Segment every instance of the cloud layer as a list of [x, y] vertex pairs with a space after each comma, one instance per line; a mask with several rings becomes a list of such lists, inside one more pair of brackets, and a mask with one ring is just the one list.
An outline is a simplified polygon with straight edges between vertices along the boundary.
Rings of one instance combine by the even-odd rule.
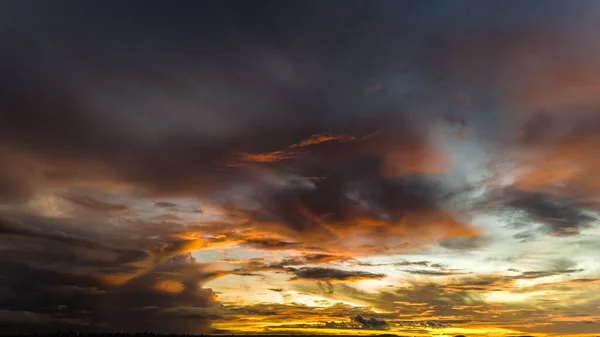
[[442, 334], [514, 335], [532, 333], [598, 333], [598, 210], [597, 158], [600, 92], [597, 36], [600, 8], [595, 1], [520, 3], [413, 1], [344, 1], [292, 3], [279, 1], [202, 3], [117, 2], [53, 4], [35, 0], [3, 5], [0, 17], [0, 157], [0, 332], [63, 330], [204, 333], [381, 330], [415, 335]]

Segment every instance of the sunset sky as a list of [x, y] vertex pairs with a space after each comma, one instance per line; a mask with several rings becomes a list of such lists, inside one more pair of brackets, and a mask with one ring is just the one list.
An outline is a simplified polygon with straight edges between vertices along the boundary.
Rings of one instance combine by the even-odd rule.
[[17, 0], [0, 2], [0, 333], [67, 330], [181, 333], [235, 333], [392, 334], [416, 336], [582, 336], [600, 333], [600, 0], [534, 1], [390, 1], [378, 0], [262, 1]]

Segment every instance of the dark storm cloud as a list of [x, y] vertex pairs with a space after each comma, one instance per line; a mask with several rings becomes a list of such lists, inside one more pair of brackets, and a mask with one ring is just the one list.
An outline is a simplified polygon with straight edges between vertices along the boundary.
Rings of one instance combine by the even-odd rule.
[[384, 274], [379, 274], [361, 271], [349, 271], [331, 268], [316, 268], [304, 267], [302, 268], [293, 270], [295, 277], [291, 280], [309, 280], [335, 282], [337, 281], [344, 282], [354, 282], [359, 280], [374, 279], [381, 279], [387, 276]]
[[[17, 199], [24, 202], [35, 188], [68, 186], [93, 182], [107, 188], [126, 185], [141, 194], [198, 196], [224, 203], [232, 213], [247, 215], [248, 219], [272, 231], [275, 221], [285, 236], [293, 238], [272, 246], [271, 241], [250, 240], [244, 245], [260, 249], [291, 249], [292, 243], [321, 235], [324, 241], [340, 240], [340, 233], [389, 238], [365, 243], [363, 249], [390, 252], [404, 246], [396, 239], [428, 233], [442, 236], [472, 236], [475, 231], [441, 204], [447, 191], [434, 182], [435, 174], [446, 170], [444, 159], [428, 141], [432, 120], [446, 121], [447, 112], [432, 115], [413, 112], [412, 103], [428, 99], [414, 93], [401, 97], [383, 87], [375, 92], [367, 90], [374, 80], [390, 72], [402, 77], [430, 46], [407, 32], [408, 23], [396, 18], [409, 10], [427, 18], [428, 9], [417, 2], [402, 4], [387, 2], [375, 6], [359, 2], [326, 4], [316, 11], [307, 5], [281, 5], [186, 4], [176, 8], [156, 3], [144, 4], [144, 11], [127, 4], [79, 4], [65, 9], [38, 1], [11, 9], [21, 19], [9, 22], [2, 30], [19, 32], [3, 40], [10, 52], [0, 63], [0, 109], [7, 112], [0, 117], [0, 138], [15, 152], [29, 159], [38, 182], [29, 189], [25, 183], [10, 187], [11, 194], [23, 191]], [[79, 198], [77, 202], [89, 208], [112, 207]], [[429, 83], [435, 75], [417, 75], [418, 83]], [[368, 233], [358, 234], [365, 221], [374, 224]], [[402, 48], [409, 42], [418, 43], [421, 48]], [[406, 60], [408, 66], [396, 67], [398, 60]], [[433, 34], [423, 27], [423, 35]]]
[[[528, 35], [524, 33], [537, 14], [562, 22], [561, 15], [573, 15], [572, 10], [563, 6], [485, 4], [469, 15], [456, 7], [442, 3], [398, 2], [387, 1], [374, 4], [359, 1], [322, 3], [317, 11], [312, 5], [269, 2], [260, 5], [231, 2], [218, 5], [186, 3], [177, 7], [153, 2], [138, 11], [137, 4], [79, 4], [72, 6], [56, 6], [29, 0], [22, 5], [9, 6], [0, 34], [7, 53], [1, 62], [0, 106], [5, 112], [0, 120], [1, 139], [20, 151], [31, 152], [54, 165], [53, 176], [83, 176], [71, 164], [75, 161], [93, 159], [92, 173], [134, 183], [155, 193], [177, 192], [229, 186], [252, 178], [246, 170], [223, 166], [238, 154], [273, 153], [315, 140], [314, 135], [339, 135], [352, 151], [360, 151], [361, 137], [381, 130], [359, 127], [367, 116], [374, 117], [391, 108], [400, 108], [397, 114], [406, 115], [405, 122], [388, 125], [396, 137], [381, 132], [379, 146], [403, 144], [412, 149], [397, 156], [409, 166], [422, 159], [427, 140], [420, 126], [432, 116], [411, 111], [431, 96], [456, 95], [439, 78], [468, 82], [474, 76], [501, 71], [507, 63], [527, 52], [521, 50], [533, 40], [534, 51], [548, 47], [537, 25]], [[381, 88], [375, 92], [365, 92], [375, 79], [388, 76], [415, 79], [416, 87], [398, 95], [396, 85], [380, 78]], [[337, 142], [329, 141], [327, 155], [335, 155]], [[432, 92], [422, 93], [423, 86]], [[422, 24], [431, 20], [435, 25]]]
[[528, 222], [535, 222], [543, 225], [536, 230], [521, 232], [517, 234], [517, 238], [522, 239], [527, 239], [538, 235], [549, 234], [561, 236], [567, 236], [579, 234], [581, 230], [592, 227], [596, 222], [597, 218], [589, 214], [585, 208], [578, 207], [577, 202], [539, 192], [524, 191], [512, 188], [508, 188], [501, 192], [497, 199], [506, 206], [508, 211]]
[[[470, 215], [457, 213], [455, 189], [444, 184], [464, 162], [445, 156], [447, 139], [439, 139], [438, 125], [479, 136], [466, 145], [502, 144], [487, 154], [505, 159], [504, 144], [550, 155], [502, 196], [485, 195], [485, 203], [517, 215], [524, 223], [539, 222], [540, 228], [525, 227], [514, 237], [525, 240], [545, 234], [572, 236], [595, 224], [590, 202], [563, 196], [597, 196], [596, 161], [598, 119], [589, 110], [598, 104], [596, 33], [583, 35], [589, 21], [597, 21], [592, 2], [496, 2], [392, 1], [224, 2], [51, 2], [25, 0], [0, 6], [0, 207], [37, 208], [36, 192], [60, 191], [77, 211], [57, 220], [35, 216], [15, 216], [0, 223], [0, 324], [16, 329], [33, 323], [37, 330], [78, 327], [196, 333], [205, 332], [212, 317], [205, 308], [222, 310], [202, 283], [222, 274], [200, 266], [188, 252], [219, 245], [275, 251], [293, 249], [317, 252], [272, 263], [256, 260], [227, 273], [256, 276], [265, 271], [281, 272], [332, 293], [330, 283], [382, 278], [387, 275], [306, 265], [353, 262], [352, 256], [383, 255], [432, 243], [458, 251], [485, 249], [489, 238], [467, 224]], [[335, 293], [389, 311], [407, 308], [411, 314], [458, 316], [452, 306], [484, 305], [482, 292], [506, 288], [516, 277], [498, 276], [459, 279], [443, 285], [424, 284], [372, 294], [341, 284]], [[230, 223], [178, 226], [180, 206], [165, 200], [153, 205], [172, 214], [135, 221], [135, 198], [151, 195], [168, 201], [170, 196], [198, 198], [216, 205]], [[119, 204], [93, 195], [70, 193], [80, 185], [124, 193], [128, 204]], [[449, 272], [439, 265], [417, 260], [391, 265], [421, 268], [410, 272], [434, 276]], [[579, 271], [574, 266], [521, 273], [520, 278], [537, 278]], [[238, 315], [255, 314], [271, 318], [290, 307], [264, 305]], [[380, 315], [371, 323], [365, 317], [355, 324], [383, 325]], [[570, 109], [593, 116], [573, 121]], [[343, 318], [369, 316], [343, 311]], [[313, 308], [301, 308], [303, 314], [319, 315]], [[562, 170], [565, 163], [576, 166], [582, 170]], [[434, 328], [446, 322], [423, 323]]]
[[[60, 227], [40, 228], [26, 226], [4, 219], [0, 219], [0, 250], [5, 261], [17, 262], [36, 267], [56, 268], [58, 270], [79, 273], [85, 273], [93, 271], [100, 273], [129, 273], [136, 269], [132, 266], [150, 257], [146, 251], [124, 247], [118, 248], [113, 245], [108, 245], [102, 242], [79, 237], [62, 232]], [[38, 222], [45, 221], [39, 218], [29, 220]]]
[[[3, 141], [21, 151], [33, 152], [68, 175], [83, 173], [64, 167], [75, 160], [92, 160], [104, 164], [120, 178], [157, 191], [176, 191], [187, 186], [222, 184], [242, 175], [238, 170], [222, 167], [232, 154], [270, 152], [324, 132], [356, 131], [351, 124], [359, 120], [372, 99], [362, 93], [366, 80], [373, 75], [366, 69], [376, 64], [373, 57], [355, 51], [359, 41], [339, 39], [349, 33], [345, 29], [358, 29], [363, 36], [372, 26], [367, 17], [377, 12], [366, 14], [362, 5], [347, 6], [340, 13], [337, 6], [324, 6], [322, 13], [313, 12], [305, 17], [287, 14], [287, 5], [253, 6], [225, 4], [221, 6], [188, 4], [177, 9], [155, 3], [145, 4], [143, 12], [124, 4], [81, 4], [64, 8], [33, 1], [12, 10], [21, 20], [9, 21], [3, 32], [18, 31], [14, 36], [3, 36], [3, 43], [10, 51], [1, 63], [0, 106], [4, 112], [0, 121]], [[258, 25], [244, 19], [246, 10], [263, 18], [265, 23]], [[352, 63], [363, 63], [366, 74], [358, 73]], [[334, 13], [340, 18], [333, 26], [329, 16]], [[330, 28], [324, 31], [316, 28], [326, 23]], [[96, 166], [94, 174], [106, 174]], [[337, 55], [348, 61], [340, 63]]]
[[147, 241], [130, 238], [125, 241], [121, 236], [116, 237], [107, 232], [103, 235], [91, 229], [74, 228], [71, 224], [61, 224], [59, 220], [11, 214], [0, 217], [0, 277], [3, 290], [0, 295], [0, 306], [3, 310], [0, 320], [5, 332], [54, 331], [58, 330], [103, 331], [109, 330], [142, 331], [152, 330], [166, 332], [195, 333], [205, 332], [209, 327], [209, 319], [199, 314], [192, 318], [189, 311], [215, 305], [214, 295], [210, 289], [201, 288], [200, 284], [221, 274], [207, 271], [188, 254], [184, 254], [175, 238], [163, 237], [163, 241]]
[[[359, 3], [326, 5], [318, 12], [299, 6], [308, 16], [297, 17], [278, 4], [246, 8], [266, 20], [258, 26], [240, 19], [242, 6], [224, 5], [207, 12], [202, 5], [187, 5], [189, 12], [181, 18], [160, 15], [163, 5], [151, 4], [142, 14], [132, 6], [81, 4], [62, 11], [38, 2], [45, 14], [19, 7], [20, 25], [29, 24], [21, 41], [1, 63], [0, 108], [6, 112], [0, 120], [0, 137], [17, 153], [27, 156], [38, 182], [28, 190], [26, 184], [10, 186], [11, 194], [21, 191], [18, 200], [25, 201], [35, 188], [95, 183], [108, 188], [133, 185], [135, 193], [166, 195], [173, 194], [198, 196], [224, 203], [232, 213], [245, 215], [259, 226], [266, 222], [270, 231], [276, 221], [285, 235], [295, 240], [280, 240], [279, 244], [253, 239], [244, 245], [260, 249], [286, 249], [316, 233], [326, 240], [336, 239], [341, 231], [356, 232], [360, 221], [377, 223], [367, 235], [390, 237], [386, 244], [374, 239], [365, 250], [391, 251], [403, 246], [392, 238], [421, 233], [412, 229], [425, 226], [438, 236], [470, 236], [475, 231], [441, 206], [444, 190], [433, 181], [432, 174], [445, 170], [443, 160], [427, 141], [428, 120], [418, 118], [387, 94], [365, 92], [367, 85], [383, 70], [380, 57], [392, 45], [380, 40], [368, 53], [362, 43], [374, 43], [369, 34], [398, 29], [371, 19], [384, 14], [391, 19], [382, 8]], [[73, 201], [88, 208], [113, 207], [95, 200], [79, 198]], [[383, 6], [400, 12], [413, 6], [388, 3]], [[177, 23], [167, 31], [161, 31], [173, 19]], [[237, 165], [241, 157], [254, 162]], [[394, 47], [394, 53], [402, 54], [404, 49]], [[9, 26], [17, 30], [19, 23], [12, 22]]]

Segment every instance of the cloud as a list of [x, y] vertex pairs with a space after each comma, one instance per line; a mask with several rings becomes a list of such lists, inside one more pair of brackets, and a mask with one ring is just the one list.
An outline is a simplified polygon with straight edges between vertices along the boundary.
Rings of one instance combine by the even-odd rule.
[[444, 276], [459, 275], [470, 274], [469, 272], [465, 272], [458, 270], [404, 270], [404, 272], [411, 274], [418, 275], [439, 276]]
[[369, 267], [378, 266], [398, 266], [402, 267], [407, 266], [418, 266], [423, 267], [442, 268], [442, 265], [438, 264], [432, 264], [431, 262], [427, 261], [403, 261], [387, 263], [378, 263], [360, 262], [356, 261], [358, 262], [352, 262], [359, 266]]
[[281, 250], [292, 249], [302, 244], [299, 242], [282, 241], [274, 239], [269, 240], [267, 239], [248, 239], [243, 242], [243, 245], [254, 248], [258, 249], [267, 250]]
[[[349, 257], [324, 254], [306, 254], [302, 256], [284, 258], [276, 262], [268, 263], [262, 258], [238, 261], [238, 259], [230, 262], [243, 265], [228, 272], [236, 275], [245, 276], [258, 276], [258, 273], [272, 271], [277, 272], [281, 272], [293, 275], [290, 281], [322, 281], [327, 283], [328, 288], [332, 288], [329, 283], [334, 282], [353, 282], [370, 279], [381, 279], [387, 276], [384, 274], [372, 273], [364, 271], [346, 270], [327, 267], [313, 267], [309, 265], [322, 264], [331, 265], [332, 263], [348, 261]], [[304, 266], [299, 268], [295, 266]], [[228, 263], [228, 260], [223, 261]]]
[[507, 209], [517, 216], [527, 222], [541, 223], [543, 226], [537, 231], [522, 232], [516, 236], [524, 239], [537, 235], [534, 233], [562, 236], [569, 236], [579, 234], [581, 230], [589, 228], [593, 226], [598, 219], [588, 213], [585, 208], [580, 207], [566, 199], [538, 192], [532, 192], [509, 188], [504, 190], [497, 198], [503, 203]]
[[[292, 158], [296, 156], [293, 152], [274, 151], [276, 152], [258, 153], [254, 154], [248, 153], [243, 153], [239, 155], [240, 161], [245, 162], [257, 162], [262, 163], [275, 162]], [[229, 165], [235, 165], [234, 163]]]
[[430, 265], [430, 262], [426, 261], [400, 261], [402, 262], [397, 262], [392, 265], [399, 266], [422, 266], [426, 267]]
[[356, 316], [351, 318], [353, 322], [355, 322], [361, 325], [363, 329], [385, 330], [389, 329], [388, 323], [383, 320], [379, 320], [375, 318], [371, 317], [372, 318], [367, 319], [359, 315]]
[[0, 304], [6, 313], [2, 315], [2, 320], [13, 317], [7, 331], [46, 331], [67, 330], [91, 331], [122, 330], [131, 332], [151, 330], [166, 332], [200, 333], [208, 330], [210, 324], [207, 316], [197, 315], [193, 320], [187, 311], [216, 305], [215, 294], [209, 289], [202, 288], [201, 284], [221, 274], [208, 271], [184, 250], [185, 243], [165, 236], [162, 241], [129, 239], [127, 246], [120, 245], [121, 239], [110, 234], [109, 228], [102, 234], [91, 229], [70, 226], [57, 220], [19, 215], [5, 215], [0, 220], [0, 269], [2, 273], [2, 283], [7, 292], [0, 297]]
[[4, 163], [0, 171], [0, 203], [13, 204], [23, 203], [33, 196], [35, 189], [34, 179], [35, 180], [33, 169], [28, 165], [27, 161], [5, 152], [0, 149], [0, 161]]
[[358, 138], [354, 136], [346, 134], [319, 133], [321, 134], [314, 134], [309, 137], [302, 140], [298, 143], [290, 145], [290, 148], [300, 147], [304, 147], [316, 145], [331, 141], [344, 142], [349, 142], [369, 138], [376, 135], [375, 134], [367, 135], [368, 136]]
[[[47, 10], [21, 13], [41, 26], [22, 30], [23, 22], [10, 22], [16, 31], [26, 31], [25, 43], [1, 60], [0, 109], [7, 112], [0, 123], [0, 139], [12, 157], [30, 160], [33, 178], [10, 179], [10, 193], [23, 203], [39, 193], [58, 193], [77, 207], [100, 211], [124, 211], [123, 217], [135, 217], [136, 201], [147, 200], [172, 215], [151, 214], [154, 220], [185, 222], [191, 218], [177, 213], [170, 197], [198, 199], [223, 211], [217, 215], [241, 229], [269, 234], [278, 233], [278, 244], [237, 234], [229, 234], [227, 243], [238, 242], [242, 247], [273, 250], [317, 248], [329, 254], [345, 255], [388, 254], [428, 244], [447, 237], [469, 237], [478, 233], [443, 197], [450, 191], [438, 182], [451, 164], [430, 136], [432, 128], [430, 117], [416, 118], [412, 108], [401, 104], [406, 100], [379, 96], [384, 90], [366, 95], [364, 88], [380, 69], [381, 63], [358, 55], [347, 45], [334, 53], [363, 64], [359, 73], [354, 66], [339, 64], [321, 42], [308, 46], [287, 27], [280, 27], [288, 38], [280, 39], [275, 31], [264, 41], [262, 33], [240, 27], [232, 29], [243, 36], [221, 44], [211, 40], [231, 35], [217, 29], [212, 37], [184, 40], [175, 45], [161, 34], [162, 20], [149, 20], [152, 10], [143, 13], [126, 8], [121, 9], [154, 29], [119, 34], [114, 40], [105, 38], [114, 25], [130, 23], [84, 6], [66, 12], [40, 5]], [[313, 28], [316, 21], [299, 19], [307, 33], [337, 44], [340, 34]], [[209, 50], [233, 51], [226, 57], [216, 59], [203, 52], [201, 57], [191, 57], [203, 40]], [[93, 193], [77, 193], [82, 188], [123, 196], [124, 203], [105, 200]], [[178, 20], [203, 31], [211, 25], [197, 18]], [[77, 19], [95, 16], [97, 27], [81, 27]], [[363, 11], [349, 9], [342, 15], [349, 21]], [[215, 15], [227, 23], [233, 14], [226, 10]], [[41, 29], [43, 25], [55, 27], [57, 17], [65, 29]], [[255, 48], [237, 48], [250, 41], [257, 41]], [[286, 41], [287, 48], [273, 47], [274, 41]], [[353, 28], [367, 33], [372, 27], [360, 25]], [[147, 54], [158, 47], [163, 53]], [[25, 165], [16, 162], [17, 172]]]
[[[320, 159], [347, 157], [357, 152], [390, 151], [385, 154], [389, 161], [405, 161], [408, 171], [421, 165], [422, 154], [429, 151], [426, 141], [413, 131], [374, 137], [354, 136], [378, 132], [377, 117], [388, 104], [379, 104], [375, 115], [371, 114], [371, 100], [360, 94], [367, 75], [342, 71], [332, 59], [320, 57], [315, 65], [295, 59], [296, 52], [322, 55], [329, 54], [319, 44], [300, 48], [301, 42], [284, 26], [282, 34], [292, 34], [286, 40], [291, 50], [273, 49], [269, 42], [256, 44], [256, 51], [247, 50], [217, 59], [209, 56], [193, 57], [181, 52], [183, 45], [196, 50], [198, 39], [189, 39], [174, 47], [169, 39], [138, 31], [121, 34], [113, 40], [104, 38], [117, 21], [106, 13], [98, 13], [89, 6], [69, 9], [68, 13], [39, 4], [48, 12], [38, 17], [35, 11], [24, 10], [22, 21], [9, 21], [11, 29], [21, 30], [28, 17], [41, 23], [27, 31], [27, 43], [15, 48], [3, 59], [0, 107], [6, 112], [0, 125], [2, 144], [10, 144], [10, 150], [34, 158], [41, 173], [38, 188], [68, 177], [82, 184], [92, 180], [115, 184], [131, 184], [146, 192], [159, 194], [188, 193], [227, 188], [254, 178], [250, 168], [222, 167], [233, 158], [245, 162], [261, 163], [286, 162], [295, 156], [283, 150], [294, 143], [302, 148], [317, 144], [324, 146], [315, 156]], [[240, 36], [230, 42], [215, 44], [207, 37], [206, 43], [215, 49], [238, 50], [239, 45], [256, 39], [263, 34], [239, 27], [235, 29]], [[147, 20], [150, 15], [117, 5], [125, 12], [159, 30], [163, 21]], [[91, 15], [98, 20], [98, 27], [82, 27], [74, 17], [86, 18]], [[42, 29], [59, 19], [68, 29]], [[159, 44], [164, 54], [148, 54], [143, 51]], [[200, 25], [195, 19], [189, 23], [197, 29], [207, 29], [210, 25], [202, 20]], [[309, 30], [314, 20], [302, 23], [310, 33], [325, 37], [322, 31]], [[225, 11], [217, 15], [225, 22], [234, 14]], [[49, 38], [60, 42], [55, 47], [45, 43]], [[357, 59], [363, 58], [336, 50], [338, 54]], [[239, 67], [241, 60], [249, 60], [248, 67]], [[284, 67], [278, 71], [271, 69], [274, 63]], [[337, 42], [338, 33], [326, 38]], [[32, 59], [32, 49], [42, 57]], [[389, 163], [402, 171], [404, 165]], [[303, 78], [308, 73], [315, 74], [314, 78]], [[215, 35], [228, 34], [216, 29]], [[240, 81], [239, 76], [254, 79]], [[131, 64], [147, 64], [140, 68]], [[66, 72], [56, 72], [61, 66]], [[30, 120], [40, 121], [33, 126]], [[311, 161], [313, 155], [302, 160]], [[286, 72], [291, 77], [281, 78]], [[344, 80], [334, 75], [343, 74]], [[162, 18], [167, 22], [175, 18]]]
[[450, 249], [457, 250], [473, 250], [480, 249], [484, 248], [486, 244], [490, 243], [490, 238], [481, 236], [475, 236], [471, 237], [453, 237], [444, 239], [439, 242], [440, 246]]
[[177, 204], [175, 203], [170, 202], [166, 202], [162, 201], [164, 202], [156, 202], [154, 205], [158, 207], [172, 209], [177, 207]]
[[[430, 178], [418, 176], [390, 179], [380, 176], [380, 160], [368, 157], [358, 161], [329, 169], [324, 180], [313, 181], [311, 186], [299, 185], [289, 185], [269, 191], [259, 191], [250, 198], [259, 206], [249, 210], [241, 210], [246, 217], [254, 220], [257, 226], [264, 224], [272, 227], [275, 223], [281, 227], [281, 235], [309, 240], [315, 245], [324, 246], [327, 241], [329, 247], [353, 245], [354, 236], [363, 245], [372, 244], [375, 250], [389, 249], [384, 245], [392, 242], [394, 238], [414, 238], [426, 241], [441, 237], [471, 236], [478, 232], [475, 228], [461, 222], [441, 207], [443, 191]], [[395, 240], [394, 249], [402, 247]]]
[[268, 329], [280, 330], [287, 329], [345, 329], [362, 330], [360, 329], [369, 330], [389, 330], [389, 325], [385, 320], [379, 319], [373, 317], [369, 318], [365, 318], [360, 315], [350, 317], [350, 321], [330, 321], [323, 323], [285, 324], [274, 326], [269, 326]]
[[[238, 166], [245, 162], [265, 163], [269, 163], [281, 161], [294, 158], [303, 154], [292, 150], [276, 150], [278, 151], [259, 153], [241, 153], [237, 155], [238, 159], [238, 163], [234, 161], [226, 165], [230, 166]], [[315, 134], [287, 147], [290, 149], [297, 148], [302, 148], [316, 145], [332, 141], [343, 142], [348, 142], [367, 139], [376, 135], [378, 133], [373, 133], [363, 137], [358, 138], [354, 136], [345, 134], [319, 133], [321, 134]]]
[[[148, 3], [142, 8], [118, 3], [65, 6], [27, 1], [5, 7], [0, 15], [0, 112], [0, 315], [15, 332], [29, 321], [37, 328], [152, 329], [161, 332], [205, 333], [211, 321], [232, 318], [266, 327], [277, 315], [303, 322], [314, 322], [320, 315], [353, 327], [383, 324], [431, 329], [467, 321], [516, 329], [526, 325], [530, 307], [547, 308], [531, 319], [536, 322], [567, 309], [545, 306], [537, 289], [574, 291], [577, 284], [597, 285], [586, 253], [562, 245], [584, 248], [577, 240], [596, 237], [600, 160], [594, 155], [600, 147], [597, 25], [598, 7], [590, 1], [575, 7], [567, 3], [450, 4], [404, 3], [329, 3], [318, 6], [284, 3], [221, 5]], [[393, 317], [358, 309], [268, 305], [223, 308], [204, 284], [222, 275], [274, 276], [264, 283], [277, 290], [276, 278], [297, 280], [284, 287], [311, 287], [314, 293], [395, 313]], [[371, 289], [354, 289], [349, 283], [360, 280], [394, 281], [399, 268], [426, 280], [422, 283]], [[196, 261], [188, 254], [199, 250], [244, 258], [226, 261], [227, 272]], [[506, 260], [489, 261], [516, 239], [524, 242], [515, 247], [519, 272], [506, 275]], [[486, 263], [487, 268], [500, 268], [498, 274], [480, 275], [481, 269], [465, 276], [450, 264]], [[563, 254], [581, 255], [577, 265], [538, 266], [539, 261]], [[503, 291], [522, 300], [520, 305], [490, 304]], [[537, 285], [580, 272], [584, 265], [586, 274], [568, 284]], [[447, 256], [435, 263], [424, 256], [441, 248]], [[589, 313], [579, 297], [568, 305]], [[577, 320], [568, 312], [562, 321]], [[204, 205], [204, 211], [184, 205]]]
[[[517, 164], [520, 168], [514, 184], [515, 188], [529, 192], [547, 194], [551, 196], [569, 199], [575, 204], [594, 197], [598, 186], [593, 174], [600, 166], [595, 157], [588, 154], [600, 143], [600, 139], [593, 129], [600, 124], [600, 115], [589, 108], [569, 108], [570, 114], [565, 114], [559, 109], [535, 113], [531, 116], [526, 117], [515, 141], [510, 148]], [[588, 202], [588, 206], [598, 207], [594, 202]]]
[[531, 279], [541, 278], [545, 277], [568, 274], [567, 275], [574, 273], [578, 273], [584, 271], [584, 269], [567, 269], [565, 270], [556, 270], [534, 271], [528, 271], [524, 272], [517, 276], [515, 276], [516, 278]]
[[127, 209], [127, 205], [107, 202], [97, 199], [89, 195], [61, 195], [61, 197], [77, 205], [91, 210], [98, 211], [122, 211]]
[[333, 282], [353, 282], [370, 279], [381, 279], [387, 276], [386, 275], [360, 271], [348, 271], [331, 268], [316, 268], [305, 267], [293, 270], [295, 276], [290, 280], [309, 280]]
[[352, 257], [340, 255], [324, 254], [306, 254], [296, 257], [286, 258], [280, 261], [280, 265], [299, 265], [308, 264], [331, 263], [340, 262], [353, 261]]
[[[324, 307], [312, 307], [297, 303], [293, 304], [267, 304], [245, 305], [235, 305], [220, 308], [218, 322], [236, 321], [245, 323], [250, 325], [257, 324], [268, 331], [280, 333], [290, 331], [301, 331], [305, 329], [322, 329], [387, 330], [384, 323], [394, 314], [377, 313], [366, 307], [351, 306], [339, 303]], [[357, 316], [361, 316], [364, 324], [359, 323], [355, 320]], [[286, 312], [286, 319], [281, 317], [280, 312]], [[306, 322], [290, 324], [289, 321], [298, 322]]]

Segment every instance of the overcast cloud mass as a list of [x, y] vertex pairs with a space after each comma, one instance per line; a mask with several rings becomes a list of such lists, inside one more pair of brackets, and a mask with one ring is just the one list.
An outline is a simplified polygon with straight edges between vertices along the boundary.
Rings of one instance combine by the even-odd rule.
[[600, 3], [596, 1], [269, 1], [20, 1], [0, 3], [0, 333], [67, 330], [184, 333], [392, 333], [419, 336], [461, 334], [487, 336], [600, 334], [600, 178]]

